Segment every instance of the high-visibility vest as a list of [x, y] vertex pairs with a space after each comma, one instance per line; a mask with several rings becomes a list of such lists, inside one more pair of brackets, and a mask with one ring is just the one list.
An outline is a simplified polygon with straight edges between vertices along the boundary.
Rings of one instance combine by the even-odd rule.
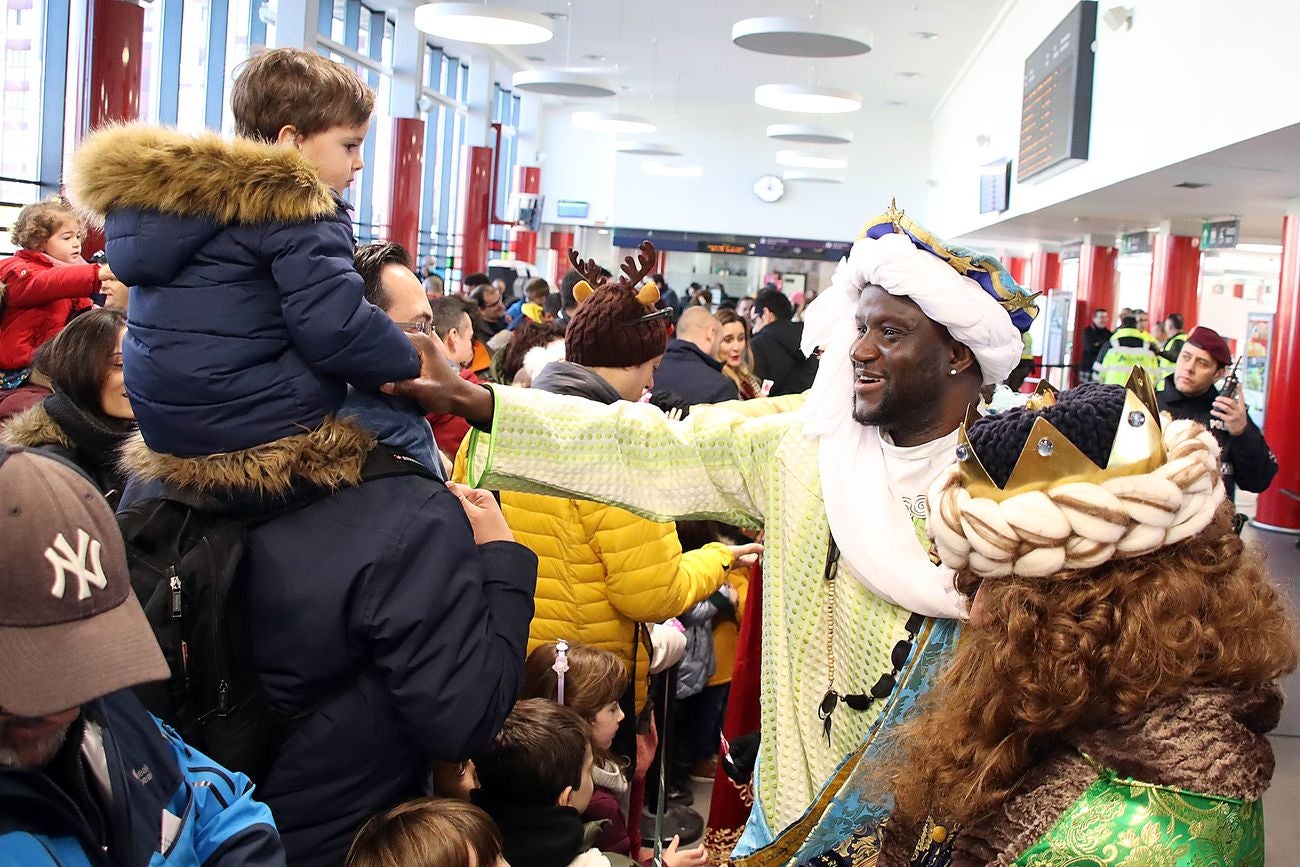
[[[1160, 376], [1160, 359], [1144, 332], [1135, 328], [1120, 328], [1111, 336], [1110, 347], [1094, 366], [1098, 381], [1104, 384], [1125, 385], [1134, 366], [1141, 366], [1154, 376]], [[1142, 341], [1141, 346], [1123, 346], [1118, 342], [1124, 338], [1136, 338]]]

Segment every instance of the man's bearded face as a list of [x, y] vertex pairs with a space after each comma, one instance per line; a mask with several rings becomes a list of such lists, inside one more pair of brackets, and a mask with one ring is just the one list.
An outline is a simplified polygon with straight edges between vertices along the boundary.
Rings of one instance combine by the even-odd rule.
[[42, 767], [50, 762], [62, 747], [70, 726], [80, 714], [80, 708], [73, 709], [44, 717], [24, 717], [9, 714], [0, 709], [0, 768], [31, 769]]
[[930, 422], [939, 410], [938, 394], [948, 376], [949, 350], [946, 330], [929, 319], [910, 298], [894, 296], [878, 286], [869, 284], [862, 292], [855, 314], [858, 336], [850, 352], [855, 377], [853, 419], [861, 424], [879, 426], [898, 439], [898, 434], [921, 428]]

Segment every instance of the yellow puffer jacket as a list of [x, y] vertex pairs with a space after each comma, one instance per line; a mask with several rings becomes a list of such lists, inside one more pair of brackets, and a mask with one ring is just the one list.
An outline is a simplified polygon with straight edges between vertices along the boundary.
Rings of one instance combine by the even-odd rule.
[[[534, 618], [530, 627], [528, 650], [561, 639], [596, 646], [615, 653], [635, 675], [637, 707], [643, 706], [649, 672], [649, 648], [638, 637], [638, 623], [656, 623], [675, 617], [712, 594], [723, 582], [733, 559], [730, 550], [716, 542], [683, 554], [674, 523], [652, 522], [619, 508], [584, 500], [503, 491], [501, 498], [502, 511], [517, 541], [537, 554], [539, 561]], [[465, 473], [465, 448], [457, 456], [453, 479], [463, 481]]]

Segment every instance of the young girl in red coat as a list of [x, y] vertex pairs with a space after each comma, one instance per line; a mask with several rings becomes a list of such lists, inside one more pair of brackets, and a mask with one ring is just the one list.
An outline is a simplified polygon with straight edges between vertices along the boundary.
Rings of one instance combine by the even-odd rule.
[[30, 374], [32, 358], [37, 348], [57, 334], [73, 316], [92, 306], [90, 294], [100, 291], [101, 281], [114, 279], [108, 266], [87, 263], [81, 256], [83, 229], [78, 217], [67, 204], [56, 198], [29, 205], [21, 210], [12, 230], [11, 241], [21, 248], [15, 255], [0, 261], [0, 389], [13, 389], [23, 384]]
[[[625, 666], [615, 654], [599, 648], [563, 642], [540, 644], [527, 658], [522, 698], [547, 698], [570, 707], [587, 720], [591, 727], [591, 744], [595, 761], [593, 765], [594, 793], [587, 810], [582, 815], [583, 822], [608, 821], [610, 825], [595, 838], [595, 847], [601, 851], [625, 855], [640, 861], [640, 837], [639, 822], [629, 825], [626, 811], [629, 785], [621, 763], [609, 751], [624, 714], [619, 701], [628, 688], [629, 680]], [[671, 845], [662, 852], [662, 862], [667, 867], [700, 867], [709, 863], [707, 852], [702, 848], [678, 851], [678, 841], [675, 837]], [[642, 864], [651, 865], [654, 859], [646, 859]]]

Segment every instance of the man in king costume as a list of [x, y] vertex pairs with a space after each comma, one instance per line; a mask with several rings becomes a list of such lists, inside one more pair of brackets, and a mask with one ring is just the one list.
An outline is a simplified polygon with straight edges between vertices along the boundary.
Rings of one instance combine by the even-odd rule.
[[753, 418], [722, 406], [695, 408], [685, 420], [673, 421], [651, 405], [621, 402], [606, 406], [569, 397], [505, 388], [486, 389], [446, 375], [447, 364], [427, 357], [421, 379], [394, 386], [432, 411], [452, 411], [476, 424], [469, 452], [470, 482], [483, 487], [587, 498], [627, 508], [652, 520], [712, 519], [765, 531], [761, 727], [753, 813], [734, 854], [740, 864], [782, 864], [812, 857], [887, 815], [886, 806], [867, 802], [843, 783], [864, 757], [870, 758], [943, 666], [955, 642], [965, 603], [925, 534], [926, 491], [953, 462], [959, 426], [984, 385], [1001, 382], [1020, 360], [1023, 333], [1037, 312], [1032, 299], [993, 258], [946, 245], [892, 206], [868, 225], [824, 293], [807, 309], [802, 350], [822, 350], [819, 374], [799, 411]]

